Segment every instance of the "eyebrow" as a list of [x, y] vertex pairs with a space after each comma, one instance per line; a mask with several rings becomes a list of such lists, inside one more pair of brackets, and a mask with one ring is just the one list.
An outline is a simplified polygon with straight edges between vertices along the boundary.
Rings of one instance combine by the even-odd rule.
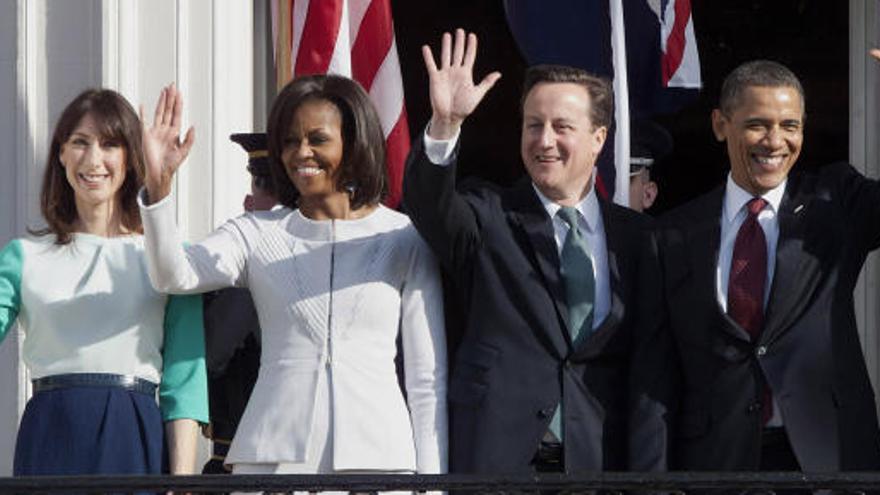
[[[765, 124], [769, 123], [773, 119], [761, 117], [752, 117], [744, 120], [744, 124]], [[788, 124], [786, 125], [796, 124], [800, 125], [803, 119], [792, 118], [788, 119], [783, 119], [780, 124]]]

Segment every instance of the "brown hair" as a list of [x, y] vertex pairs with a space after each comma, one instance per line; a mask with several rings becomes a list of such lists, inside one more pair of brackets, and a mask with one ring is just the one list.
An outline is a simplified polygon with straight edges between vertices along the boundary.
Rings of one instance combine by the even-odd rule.
[[77, 96], [63, 111], [55, 128], [43, 177], [40, 195], [41, 212], [47, 224], [46, 228], [28, 231], [35, 235], [55, 235], [57, 244], [68, 244], [78, 216], [73, 188], [68, 182], [65, 169], [60, 160], [62, 147], [77, 127], [85, 115], [91, 115], [95, 121], [103, 138], [120, 142], [125, 150], [125, 179], [117, 194], [123, 226], [133, 232], [142, 232], [142, 224], [136, 200], [137, 193], [143, 182], [144, 172], [144, 160], [142, 144], [142, 126], [137, 114], [123, 96], [114, 91], [106, 89], [89, 89]]
[[275, 100], [268, 120], [267, 133], [270, 169], [278, 201], [288, 207], [295, 208], [298, 192], [288, 176], [281, 158], [285, 140], [296, 111], [306, 101], [327, 101], [336, 106], [342, 117], [343, 156], [337, 186], [339, 191], [350, 191], [352, 209], [378, 204], [385, 194], [388, 180], [385, 165], [385, 142], [378, 114], [367, 94], [358, 83], [345, 77], [334, 75], [311, 75], [294, 79], [284, 87]]
[[614, 103], [613, 90], [608, 80], [590, 73], [582, 69], [569, 66], [545, 64], [529, 67], [526, 71], [520, 105], [521, 110], [529, 93], [539, 83], [571, 83], [579, 85], [586, 89], [590, 98], [590, 110], [589, 117], [594, 129], [601, 127], [610, 129], [614, 111]]

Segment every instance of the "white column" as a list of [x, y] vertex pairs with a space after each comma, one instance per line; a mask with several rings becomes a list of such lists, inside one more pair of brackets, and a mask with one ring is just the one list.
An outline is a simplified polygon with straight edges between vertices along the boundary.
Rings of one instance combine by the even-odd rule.
[[[0, 182], [0, 244], [4, 244], [17, 235], [18, 204], [16, 194], [20, 170], [13, 165], [19, 161], [20, 148], [14, 145], [26, 137], [26, 127], [20, 125], [24, 115], [23, 104], [20, 98], [18, 79], [20, 57], [17, 48], [22, 40], [24, 31], [16, 29], [23, 23], [23, 10], [20, 0], [0, 0], [0, 140], [0, 174], [5, 179]], [[19, 341], [16, 331], [11, 331], [0, 348], [0, 387], [5, 398], [0, 404], [0, 475], [9, 475], [12, 470], [12, 457], [18, 421], [20, 401], [19, 390]]]
[[247, 155], [228, 139], [229, 134], [253, 130], [253, 4], [243, 1], [193, 0], [152, 0], [148, 2], [129, 2], [117, 0], [103, 0], [103, 17], [107, 32], [103, 39], [107, 57], [103, 62], [104, 85], [117, 88], [135, 105], [144, 104], [148, 122], [161, 87], [174, 81], [183, 93], [185, 100], [185, 124], [196, 128], [196, 143], [188, 159], [178, 174], [176, 185], [177, 216], [181, 228], [189, 240], [198, 240], [226, 219], [240, 213], [242, 199], [249, 189], [249, 179], [245, 169]]
[[[176, 202], [185, 237], [195, 241], [228, 217], [241, 211], [241, 201], [249, 186], [245, 153], [228, 141], [228, 134], [253, 130], [253, 3], [242, 0], [154, 0], [137, 2], [125, 0], [0, 0], [0, 178], [0, 245], [42, 224], [38, 200], [41, 177], [54, 124], [63, 107], [85, 88], [103, 86], [121, 91], [135, 107], [143, 103], [149, 119], [161, 86], [176, 80], [187, 101], [185, 120], [197, 128], [197, 143], [178, 180]], [[20, 336], [13, 330], [0, 347], [0, 389], [5, 397], [0, 403], [0, 476], [10, 475], [17, 424], [29, 393], [27, 375], [19, 359]]]
[[[53, 125], [64, 105], [84, 88], [100, 85], [101, 25], [100, 0], [80, 0], [69, 2], [48, 2], [44, 0], [1, 0], [0, 5], [0, 86], [0, 173], [0, 242], [4, 244], [14, 237], [23, 235], [28, 227], [34, 228], [42, 226], [38, 201], [40, 182]], [[18, 421], [29, 393], [27, 373], [19, 361], [21, 336], [16, 329], [12, 329], [0, 348], [0, 386], [6, 399], [0, 405], [0, 475], [10, 474]]]
[[[850, 64], [850, 162], [869, 177], [880, 178], [880, 151], [877, 140], [880, 129], [877, 122], [880, 111], [880, 100], [877, 95], [880, 90], [880, 64], [866, 53], [872, 47], [880, 47], [880, 13], [874, 0], [852, 0], [850, 4]], [[873, 253], [868, 258], [854, 293], [856, 308], [856, 315], [867, 366], [876, 392], [880, 383], [880, 288], [880, 265], [877, 253]]]

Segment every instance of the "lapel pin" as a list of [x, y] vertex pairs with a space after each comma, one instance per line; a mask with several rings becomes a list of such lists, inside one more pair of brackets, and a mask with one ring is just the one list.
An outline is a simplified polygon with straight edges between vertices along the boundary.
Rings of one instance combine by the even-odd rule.
[[794, 209], [793, 213], [796, 214], [803, 210], [804, 206], [805, 205], [801, 204]]

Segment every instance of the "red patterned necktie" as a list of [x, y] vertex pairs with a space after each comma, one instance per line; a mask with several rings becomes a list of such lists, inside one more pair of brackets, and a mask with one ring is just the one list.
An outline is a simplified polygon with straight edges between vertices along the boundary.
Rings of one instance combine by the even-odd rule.
[[[763, 304], [767, 270], [767, 245], [764, 232], [757, 220], [758, 214], [768, 204], [763, 198], [754, 198], [746, 204], [748, 213], [738, 232], [735, 241], [730, 269], [728, 287], [728, 302], [727, 311], [730, 317], [750, 334], [752, 342], [757, 342], [763, 329], [764, 317]], [[762, 395], [762, 411], [765, 424], [772, 416], [772, 396], [769, 388], [765, 383]]]

